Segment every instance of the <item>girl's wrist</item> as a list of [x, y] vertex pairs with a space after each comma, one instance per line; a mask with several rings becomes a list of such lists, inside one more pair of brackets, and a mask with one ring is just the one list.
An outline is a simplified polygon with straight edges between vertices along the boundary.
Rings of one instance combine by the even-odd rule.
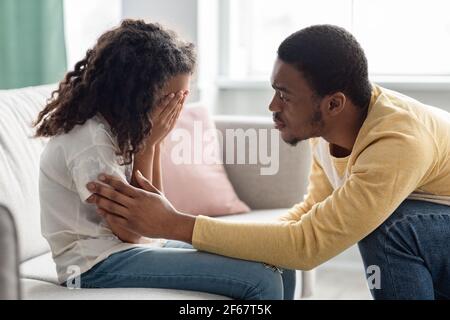
[[157, 144], [158, 146], [159, 142], [151, 139], [148, 139], [146, 142], [146, 149], [152, 149], [154, 150], [156, 146]]
[[155, 153], [155, 146], [151, 144], [147, 141], [145, 144], [145, 146], [137, 153], [135, 157], [135, 161], [141, 162], [141, 160], [147, 162], [146, 158], [151, 157], [152, 160]]

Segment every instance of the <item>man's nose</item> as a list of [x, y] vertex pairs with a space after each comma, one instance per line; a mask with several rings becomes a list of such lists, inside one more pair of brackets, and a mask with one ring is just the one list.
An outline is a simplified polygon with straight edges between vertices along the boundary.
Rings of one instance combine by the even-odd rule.
[[272, 112], [277, 112], [281, 111], [280, 103], [277, 100], [276, 96], [274, 96], [271, 101], [269, 105], [269, 110]]

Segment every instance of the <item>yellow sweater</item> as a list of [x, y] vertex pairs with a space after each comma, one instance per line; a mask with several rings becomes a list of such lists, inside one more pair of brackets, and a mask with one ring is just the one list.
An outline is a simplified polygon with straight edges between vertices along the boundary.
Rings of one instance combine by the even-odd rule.
[[328, 260], [365, 237], [386, 220], [411, 193], [432, 197], [450, 205], [450, 113], [422, 104], [417, 101], [393, 91], [374, 86], [367, 117], [359, 132], [351, 154], [346, 159], [334, 159], [328, 154], [334, 166], [333, 173], [324, 169], [327, 164], [323, 153], [317, 150], [321, 144], [323, 152], [323, 139], [312, 139], [313, 159], [307, 195], [302, 203], [296, 205], [277, 221], [270, 223], [249, 223], [231, 222], [200, 216], [196, 220], [192, 241], [195, 248], [206, 251], [237, 258], [262, 262], [287, 268], [309, 270]]

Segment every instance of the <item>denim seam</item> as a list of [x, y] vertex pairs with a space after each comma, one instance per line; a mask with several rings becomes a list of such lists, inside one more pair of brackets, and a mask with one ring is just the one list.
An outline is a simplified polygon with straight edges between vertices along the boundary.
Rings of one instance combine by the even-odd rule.
[[409, 218], [416, 218], [422, 216], [430, 217], [433, 216], [450, 216], [450, 213], [446, 214], [440, 213], [426, 213], [428, 214], [420, 213], [422, 214], [409, 215], [395, 221], [391, 224], [390, 225], [385, 227], [386, 231], [389, 232], [389, 230], [397, 224], [403, 222]]
[[[384, 240], [383, 246], [384, 248], [383, 252], [385, 256], [387, 262], [390, 267], [390, 265], [391, 263], [387, 254], [387, 249], [388, 251], [387, 245], [387, 241], [389, 232], [389, 228], [386, 228], [386, 235], [383, 240]], [[388, 271], [390, 280], [393, 290], [395, 297], [396, 300], [398, 296], [398, 295], [391, 270], [391, 269], [389, 266]]]

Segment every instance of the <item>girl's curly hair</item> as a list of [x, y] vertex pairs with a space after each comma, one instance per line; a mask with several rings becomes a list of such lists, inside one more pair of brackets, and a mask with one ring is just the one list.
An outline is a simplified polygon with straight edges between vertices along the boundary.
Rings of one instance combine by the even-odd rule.
[[127, 19], [122, 22], [120, 26], [103, 34], [93, 48], [87, 51], [86, 56], [76, 64], [73, 71], [68, 72], [52, 95], [44, 109], [40, 112], [34, 124], [36, 128], [36, 137], [49, 137], [69, 132], [74, 126], [83, 124], [98, 113], [109, 120], [112, 132], [116, 137], [119, 149], [117, 154], [123, 157], [123, 164], [129, 164], [132, 160], [132, 156], [142, 148], [144, 138], [150, 134], [152, 125], [149, 115], [158, 98], [158, 93], [171, 77], [181, 74], [193, 74], [196, 61], [194, 45], [180, 41], [173, 32], [163, 29], [159, 24], [145, 23], [144, 21]]

